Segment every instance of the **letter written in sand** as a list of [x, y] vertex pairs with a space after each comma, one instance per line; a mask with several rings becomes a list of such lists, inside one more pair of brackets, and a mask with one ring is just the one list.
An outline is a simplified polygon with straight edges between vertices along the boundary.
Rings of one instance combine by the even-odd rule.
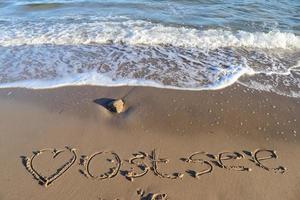
[[192, 154], [186, 159], [181, 159], [185, 161], [185, 162], [192, 163], [199, 163], [201, 165], [207, 166], [205, 167], [207, 168], [199, 172], [192, 170], [188, 170], [187, 172], [192, 176], [195, 178], [199, 178], [202, 175], [211, 173], [213, 171], [213, 167], [211, 163], [205, 160], [199, 158], [195, 158], [196, 156], [201, 155], [206, 155], [206, 153], [204, 152], [196, 152]]
[[276, 151], [272, 150], [263, 149], [259, 149], [255, 151], [253, 157], [254, 162], [260, 167], [268, 171], [272, 170], [276, 173], [280, 173], [283, 174], [286, 170], [286, 168], [282, 166], [279, 166], [275, 168], [270, 168], [264, 165], [261, 161], [272, 159], [276, 159], [279, 157], [276, 155]]
[[218, 162], [222, 168], [230, 170], [243, 171], [251, 171], [251, 169], [243, 166], [227, 165], [224, 164], [224, 161], [233, 160], [241, 159], [244, 158], [243, 154], [242, 154], [238, 152], [222, 152], [218, 154]]
[[149, 155], [143, 152], [140, 152], [132, 155], [135, 157], [130, 158], [128, 162], [132, 165], [136, 166], [141, 171], [140, 173], [134, 172], [133, 168], [127, 171], [125, 171], [125, 176], [128, 180], [133, 181], [134, 178], [138, 178], [143, 176], [147, 174], [150, 168], [145, 162], [143, 162], [148, 156]]
[[[85, 168], [84, 173], [86, 177], [94, 179], [99, 179], [101, 180], [115, 177], [118, 173], [120, 169], [121, 165], [121, 160], [117, 154], [113, 152], [109, 151], [108, 152], [104, 151], [105, 152], [97, 152], [88, 157], [86, 157], [84, 163], [83, 163]], [[109, 171], [101, 174], [97, 175], [92, 174], [91, 169], [92, 161], [98, 156], [102, 155], [105, 154], [110, 154], [112, 155], [114, 159], [107, 159], [109, 162], [114, 163], [115, 166], [109, 169]]]
[[152, 153], [151, 160], [152, 164], [152, 168], [154, 172], [154, 174], [161, 178], [175, 179], [179, 178], [183, 178], [184, 174], [176, 172], [176, 173], [171, 174], [167, 174], [160, 172], [159, 172], [158, 168], [158, 164], [161, 163], [167, 164], [169, 161], [168, 159], [164, 159], [158, 158], [158, 156], [155, 150], [153, 150]]

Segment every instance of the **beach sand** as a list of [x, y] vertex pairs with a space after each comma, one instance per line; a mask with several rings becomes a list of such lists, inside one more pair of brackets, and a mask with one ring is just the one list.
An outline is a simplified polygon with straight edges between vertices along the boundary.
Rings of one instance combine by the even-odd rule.
[[[1, 160], [0, 181], [0, 199], [7, 200], [51, 200], [55, 199], [72, 200], [126, 199], [130, 200], [149, 199], [154, 198], [156, 194], [163, 194], [160, 199], [196, 199], [215, 200], [219, 199], [272, 200], [298, 200], [300, 196], [300, 125], [300, 99], [287, 97], [265, 92], [256, 91], [236, 84], [221, 90], [211, 91], [186, 91], [141, 87], [111, 87], [79, 86], [42, 90], [20, 89], [0, 89], [0, 156]], [[113, 113], [100, 104], [108, 100], [121, 98], [125, 101], [125, 111], [119, 114]], [[195, 152], [201, 152], [190, 159], [187, 158]]]

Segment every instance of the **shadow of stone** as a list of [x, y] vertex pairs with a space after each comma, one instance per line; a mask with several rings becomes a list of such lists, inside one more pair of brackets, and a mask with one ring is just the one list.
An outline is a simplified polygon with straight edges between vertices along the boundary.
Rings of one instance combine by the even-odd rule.
[[100, 99], [95, 99], [94, 102], [95, 103], [103, 107], [109, 111], [111, 112], [115, 112], [110, 105], [111, 105], [112, 102], [116, 100], [117, 99], [109, 98], [98, 98]]

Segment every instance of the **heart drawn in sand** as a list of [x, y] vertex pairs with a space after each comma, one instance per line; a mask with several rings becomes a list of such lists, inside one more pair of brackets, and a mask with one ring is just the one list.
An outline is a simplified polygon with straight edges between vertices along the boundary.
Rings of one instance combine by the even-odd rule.
[[[36, 179], [40, 182], [40, 184], [45, 186], [46, 187], [47, 187], [64, 174], [75, 162], [77, 158], [76, 152], [76, 149], [72, 148], [66, 147], [66, 149], [59, 150], [52, 148], [48, 148], [40, 150], [36, 152], [34, 152], [33, 156], [30, 158], [26, 157], [26, 167], [27, 169], [34, 177]], [[42, 175], [39, 171], [34, 165], [33, 161], [38, 157], [42, 156], [44, 152], [49, 152], [53, 154], [53, 159], [54, 159], [62, 153], [68, 151], [72, 153], [72, 157], [66, 162], [62, 164], [62, 166], [57, 169], [56, 169], [54, 173], [48, 176], [46, 176]]]

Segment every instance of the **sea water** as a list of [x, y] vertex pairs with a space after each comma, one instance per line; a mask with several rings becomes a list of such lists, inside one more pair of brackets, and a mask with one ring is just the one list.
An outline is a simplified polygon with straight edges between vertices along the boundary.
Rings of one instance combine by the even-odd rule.
[[267, 91], [296, 98], [300, 97], [300, 0], [280, 0], [276, 1], [262, 0], [151, 0], [49, 0], [42, 1], [31, 0], [0, 0], [0, 87], [50, 88], [71, 85], [95, 85], [108, 86], [135, 85], [188, 90], [212, 90], [226, 87], [236, 82], [250, 88]]

